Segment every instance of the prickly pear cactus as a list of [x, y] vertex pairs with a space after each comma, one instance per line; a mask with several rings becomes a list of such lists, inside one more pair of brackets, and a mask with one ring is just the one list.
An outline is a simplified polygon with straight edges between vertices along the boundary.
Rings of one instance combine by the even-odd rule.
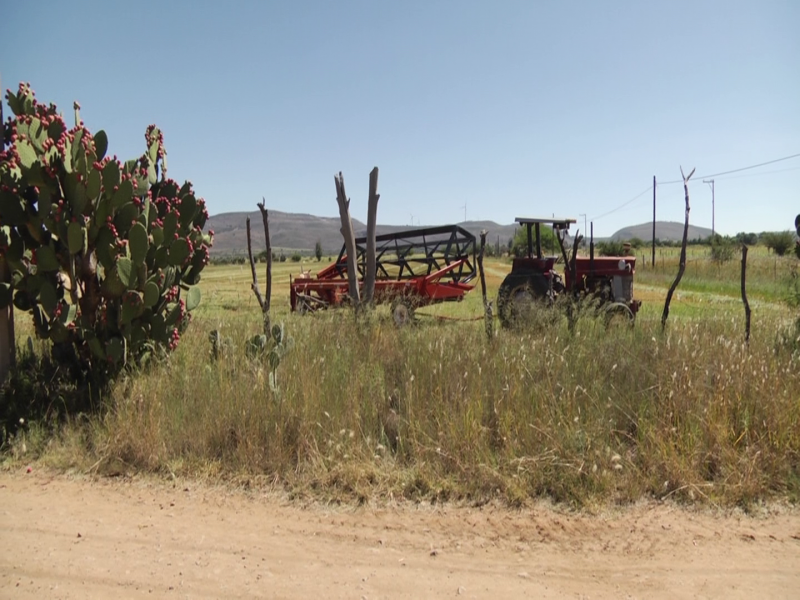
[[2, 125], [3, 144], [0, 156], [0, 260], [5, 260], [11, 272], [10, 281], [0, 282], [0, 308], [12, 303], [16, 309], [32, 314], [37, 334], [57, 344], [73, 344], [83, 363], [113, 375], [126, 363], [174, 349], [200, 300], [199, 278], [208, 261], [213, 232], [202, 231], [208, 217], [203, 199], [196, 197], [189, 182], [180, 185], [168, 178], [162, 133], [152, 124], [145, 132], [146, 150], [141, 157], [123, 162], [107, 154], [108, 138], [102, 130], [92, 135], [80, 119], [79, 104], [75, 103], [75, 126], [69, 129], [54, 105], [39, 104], [29, 84], [20, 84], [17, 94], [8, 89], [6, 100], [14, 115]]

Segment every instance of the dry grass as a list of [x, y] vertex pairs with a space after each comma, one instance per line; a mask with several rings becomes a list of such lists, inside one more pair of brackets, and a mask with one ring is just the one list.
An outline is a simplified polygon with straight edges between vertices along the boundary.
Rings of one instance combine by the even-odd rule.
[[[205, 278], [205, 304], [171, 361], [118, 384], [102, 414], [66, 428], [67, 439], [49, 459], [107, 473], [129, 470], [275, 484], [298, 496], [350, 501], [395, 497], [480, 503], [499, 497], [514, 506], [540, 496], [579, 506], [611, 502], [630, 502], [644, 496], [744, 505], [779, 496], [797, 500], [800, 493], [800, 391], [797, 357], [775, 342], [790, 313], [774, 305], [755, 311], [751, 344], [744, 345], [740, 304], [722, 294], [717, 301], [689, 303], [692, 294], [676, 297], [666, 335], [660, 334], [661, 287], [645, 286], [650, 297], [634, 329], [606, 330], [598, 319], [583, 316], [571, 335], [563, 318], [524, 332], [501, 331], [488, 343], [480, 322], [423, 321], [418, 326], [397, 330], [380, 309], [369, 323], [356, 323], [351, 313], [338, 310], [303, 318], [287, 313], [287, 283], [278, 282], [274, 306], [296, 344], [278, 368], [279, 394], [270, 390], [268, 362], [246, 357], [244, 339], [258, 332], [259, 320], [246, 269], [210, 268]], [[424, 312], [466, 317], [480, 313], [480, 295], [477, 289], [465, 302]], [[218, 328], [229, 343], [221, 359], [212, 362], [207, 334]], [[487, 265], [494, 290], [509, 266], [494, 261]]]

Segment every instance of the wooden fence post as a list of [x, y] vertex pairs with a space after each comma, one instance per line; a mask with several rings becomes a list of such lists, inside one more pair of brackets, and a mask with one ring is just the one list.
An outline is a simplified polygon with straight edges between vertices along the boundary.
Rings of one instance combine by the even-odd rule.
[[745, 323], [746, 327], [745, 334], [745, 342], [749, 343], [751, 320], [751, 311], [746, 293], [746, 266], [748, 250], [747, 246], [743, 244], [742, 247], [741, 275], [741, 294], [745, 312]]
[[484, 310], [485, 330], [490, 341], [493, 337], [493, 316], [492, 305], [487, 299], [485, 276], [483, 264], [487, 231], [483, 229], [480, 233], [480, 250], [477, 258], [481, 287]]
[[377, 207], [380, 196], [377, 192], [379, 168], [375, 166], [370, 174], [369, 181], [369, 190], [367, 224], [366, 263], [363, 297], [363, 301], [365, 305], [372, 305], [374, 300], [374, 292], [376, 276], [376, 231]]

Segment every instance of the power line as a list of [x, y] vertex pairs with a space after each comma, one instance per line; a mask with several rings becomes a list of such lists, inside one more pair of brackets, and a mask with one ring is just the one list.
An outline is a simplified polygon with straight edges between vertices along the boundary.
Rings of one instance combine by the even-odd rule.
[[756, 177], [774, 174], [792, 171], [800, 170], [800, 167], [793, 167], [789, 168], [758, 173], [739, 175], [732, 176], [726, 177], [722, 177], [723, 180], [742, 178]]
[[[705, 175], [697, 177], [695, 179], [708, 179], [752, 169], [787, 160], [794, 158], [800, 157], [800, 153], [753, 165], [723, 172]], [[673, 181], [658, 182], [658, 185], [663, 185], [683, 183], [683, 180], [671, 180]]]
[[[710, 179], [715, 177], [719, 177], [776, 163], [794, 158], [800, 157], [800, 153], [749, 166], [718, 173], [698, 177], [695, 179]], [[652, 190], [652, 186], [649, 186], [629, 200], [613, 209], [589, 220], [595, 221], [614, 213], [623, 208], [629, 205], [641, 197], [646, 193]], [[740, 177], [746, 177], [795, 170], [797, 168], [789, 168], [765, 173], [739, 176]], [[672, 180], [674, 181], [657, 182], [657, 186], [680, 183], [684, 180]]]
[[652, 190], [652, 186], [649, 186], [641, 192], [629, 200], [615, 208], [609, 211], [598, 216], [592, 218], [591, 221], [595, 221], [600, 219], [613, 213], [623, 208], [638, 199], [646, 193]]

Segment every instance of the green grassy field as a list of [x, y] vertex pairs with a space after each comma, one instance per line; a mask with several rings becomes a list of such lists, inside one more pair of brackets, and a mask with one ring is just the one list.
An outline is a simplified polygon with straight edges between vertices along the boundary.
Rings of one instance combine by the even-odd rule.
[[[687, 267], [680, 286], [683, 290], [730, 296], [740, 297], [741, 254], [738, 248], [733, 259], [723, 263], [718, 263], [710, 259], [710, 248], [702, 246], [692, 246], [687, 249]], [[797, 279], [798, 269], [798, 262], [794, 255], [780, 257], [770, 253], [765, 247], [757, 246], [749, 249], [747, 263], [748, 297], [772, 301], [784, 300]], [[677, 271], [680, 248], [657, 248], [655, 268], [651, 263], [652, 256], [650, 250], [640, 249], [637, 253], [637, 282], [668, 288]]]
[[[168, 362], [118, 382], [99, 414], [70, 421], [47, 447], [34, 427], [17, 440], [11, 454], [18, 457], [22, 441], [47, 464], [102, 473], [138, 472], [201, 477], [284, 489], [294, 496], [346, 502], [398, 497], [479, 503], [498, 498], [514, 506], [542, 496], [580, 507], [654, 497], [742, 506], [777, 497], [796, 501], [800, 492], [800, 390], [796, 356], [781, 336], [796, 315], [782, 300], [789, 294], [795, 264], [753, 250], [748, 291], [753, 309], [752, 339], [744, 344], [744, 317], [739, 292], [739, 262], [716, 266], [691, 250], [691, 265], [672, 303], [667, 332], [661, 333], [660, 320], [666, 289], [677, 270], [677, 254], [669, 250], [655, 270], [637, 264], [635, 295], [645, 302], [633, 329], [606, 329], [600, 320], [585, 314], [571, 333], [564, 318], [537, 320], [536, 327], [514, 332], [498, 329], [488, 341], [483, 328], [479, 287], [462, 302], [423, 308], [415, 326], [395, 329], [384, 306], [360, 322], [346, 308], [302, 316], [289, 312], [289, 274], [322, 268], [326, 262], [276, 263], [274, 272], [272, 322], [282, 322], [294, 345], [276, 370], [278, 391], [269, 386], [269, 361], [247, 357], [244, 340], [260, 332], [260, 317], [247, 265], [209, 266], [202, 276], [203, 301], [179, 347]], [[491, 299], [511, 265], [503, 260], [486, 260], [487, 282]], [[208, 334], [215, 329], [223, 335], [224, 353], [213, 361]], [[258, 266], [262, 291], [264, 264]]]

